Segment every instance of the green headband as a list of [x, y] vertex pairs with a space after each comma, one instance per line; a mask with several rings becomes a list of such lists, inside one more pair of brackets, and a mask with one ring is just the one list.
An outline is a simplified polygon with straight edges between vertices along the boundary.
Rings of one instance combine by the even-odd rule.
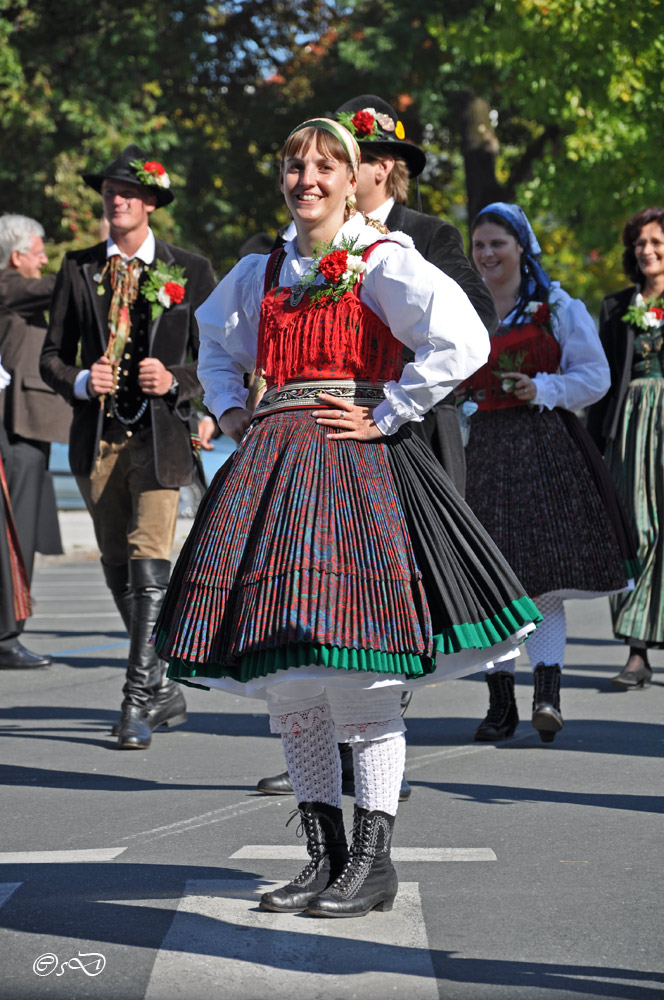
[[334, 120], [326, 118], [315, 118], [306, 121], [300, 124], [292, 131], [288, 137], [289, 139], [296, 133], [305, 128], [310, 127], [319, 128], [329, 132], [341, 143], [345, 150], [355, 173], [359, 170], [361, 157], [359, 145], [351, 132]]

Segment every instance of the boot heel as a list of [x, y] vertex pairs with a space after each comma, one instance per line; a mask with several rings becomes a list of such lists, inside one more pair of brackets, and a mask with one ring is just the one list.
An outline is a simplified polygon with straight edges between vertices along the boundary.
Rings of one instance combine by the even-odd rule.
[[188, 716], [186, 712], [167, 719], [160, 723], [160, 726], [171, 728], [181, 725], [187, 722]]
[[381, 903], [374, 907], [375, 911], [385, 912], [389, 912], [393, 910], [394, 901], [396, 897], [392, 897], [385, 900]]

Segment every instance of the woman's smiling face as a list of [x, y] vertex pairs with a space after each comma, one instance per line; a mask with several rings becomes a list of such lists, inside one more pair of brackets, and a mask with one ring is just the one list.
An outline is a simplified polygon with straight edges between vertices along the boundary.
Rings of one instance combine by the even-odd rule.
[[634, 251], [637, 263], [647, 282], [661, 280], [664, 275], [664, 232], [658, 221], [653, 221], [642, 227], [634, 244]]
[[479, 272], [489, 285], [502, 285], [515, 281], [520, 274], [520, 265], [523, 249], [514, 236], [506, 229], [495, 223], [487, 221], [478, 224], [472, 233], [472, 255]]
[[286, 202], [296, 224], [317, 228], [329, 222], [339, 228], [343, 223], [346, 200], [355, 190], [356, 182], [346, 162], [339, 160], [317, 149], [315, 143], [311, 143], [297, 155], [287, 158], [283, 163], [281, 186]]

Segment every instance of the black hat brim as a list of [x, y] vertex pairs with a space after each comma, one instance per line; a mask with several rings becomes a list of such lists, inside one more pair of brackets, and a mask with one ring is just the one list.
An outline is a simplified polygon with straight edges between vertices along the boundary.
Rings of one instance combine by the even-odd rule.
[[386, 139], [382, 137], [378, 139], [357, 139], [360, 150], [375, 151], [380, 154], [397, 157], [404, 160], [408, 168], [409, 176], [413, 179], [422, 173], [426, 165], [426, 155], [422, 149], [413, 143], [397, 139]]
[[118, 171], [99, 174], [97, 173], [84, 173], [81, 175], [86, 185], [101, 194], [103, 180], [117, 180], [132, 184], [140, 188], [147, 193], [155, 196], [158, 207], [163, 207], [171, 203], [174, 199], [174, 195], [169, 188], [163, 188], [156, 185], [145, 185], [140, 183], [135, 176], [121, 170]]

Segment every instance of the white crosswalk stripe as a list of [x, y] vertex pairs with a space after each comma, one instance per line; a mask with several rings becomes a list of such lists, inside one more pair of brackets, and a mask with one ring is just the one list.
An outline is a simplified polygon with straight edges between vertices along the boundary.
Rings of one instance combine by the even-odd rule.
[[118, 848], [70, 850], [0, 852], [0, 864], [38, 864], [69, 863], [82, 863], [111, 861], [127, 850], [126, 846]]
[[[420, 1000], [438, 1000], [439, 994], [428, 946], [418, 882], [401, 883], [392, 913], [374, 912], [362, 919], [318, 919], [299, 914], [276, 914], [258, 910], [259, 894], [281, 883], [265, 883], [257, 887], [253, 879], [189, 881], [155, 962], [144, 1000], [177, 1000], [190, 995], [193, 985], [201, 996], [221, 995], [246, 1000], [269, 996], [270, 1000], [290, 1000], [294, 997], [383, 1000], [387, 997], [416, 997]], [[140, 905], [151, 906], [155, 901], [142, 900]]]
[[[392, 859], [397, 862], [497, 861], [496, 853], [488, 848], [393, 848], [391, 852]], [[308, 856], [305, 846], [255, 845], [246, 845], [230, 855], [230, 859], [261, 860], [306, 860]]]

